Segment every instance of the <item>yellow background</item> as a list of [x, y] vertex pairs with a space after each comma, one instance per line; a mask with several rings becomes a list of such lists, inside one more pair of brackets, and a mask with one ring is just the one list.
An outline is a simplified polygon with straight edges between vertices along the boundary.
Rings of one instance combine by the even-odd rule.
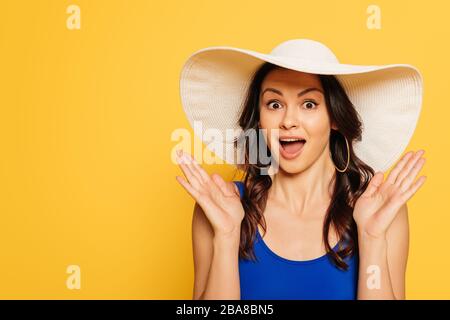
[[[191, 222], [193, 201], [174, 178], [182, 172], [170, 159], [175, 143], [170, 138], [173, 130], [189, 126], [181, 107], [179, 96], [179, 73], [187, 57], [196, 50], [210, 45], [228, 45], [268, 52], [280, 42], [295, 38], [309, 38], [323, 42], [332, 49], [343, 63], [365, 64], [410, 63], [420, 68], [425, 80], [423, 111], [408, 150], [426, 149], [427, 163], [422, 172], [429, 178], [421, 190], [409, 201], [411, 236], [410, 256], [407, 273], [407, 299], [450, 299], [450, 259], [448, 235], [450, 223], [448, 152], [450, 146], [448, 138], [450, 49], [449, 3], [445, 1], [253, 1], [83, 0], [71, 1], [43, 0], [35, 1], [1, 1], [0, 12], [0, 279], [0, 298], [82, 298], [191, 299], [193, 272], [191, 238]], [[66, 286], [66, 267], [72, 264], [81, 266], [81, 290], [69, 290]], [[381, 7], [381, 30], [368, 30], [366, 8], [373, 3]], [[81, 9], [81, 30], [68, 30], [66, 7], [76, 3]], [[227, 179], [232, 179], [234, 171], [231, 166], [206, 166], [207, 172], [219, 172]]]

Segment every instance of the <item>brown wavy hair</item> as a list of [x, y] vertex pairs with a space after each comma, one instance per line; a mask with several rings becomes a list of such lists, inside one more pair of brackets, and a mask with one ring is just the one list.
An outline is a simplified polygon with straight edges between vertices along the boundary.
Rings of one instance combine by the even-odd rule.
[[[356, 110], [338, 79], [332, 75], [318, 75], [324, 91], [326, 106], [331, 122], [335, 124], [338, 130], [331, 129], [330, 136], [330, 150], [334, 164], [339, 168], [345, 168], [347, 160], [347, 148], [344, 136], [349, 141], [350, 159], [347, 170], [343, 173], [336, 170], [331, 182], [335, 182], [330, 204], [325, 215], [322, 235], [327, 254], [338, 268], [347, 270], [348, 266], [344, 259], [358, 252], [358, 241], [356, 224], [353, 218], [353, 209], [355, 201], [365, 190], [371, 178], [374, 174], [374, 170], [355, 155], [352, 142], [361, 140], [362, 128], [362, 123]], [[259, 160], [260, 153], [249, 144], [245, 142], [243, 151], [244, 159], [238, 167], [243, 173], [244, 192], [241, 199], [245, 212], [241, 227], [241, 232], [239, 254], [240, 258], [256, 260], [252, 246], [255, 239], [258, 223], [267, 232], [264, 214], [269, 190], [272, 184], [270, 175], [262, 175], [260, 169], [266, 166]], [[258, 130], [259, 114], [259, 97], [263, 80], [272, 69], [280, 67], [265, 61], [256, 71], [252, 77], [238, 122], [244, 133], [248, 129]], [[345, 239], [347, 244], [343, 248], [341, 245], [335, 253], [328, 240], [328, 234], [333, 224], [339, 240]], [[256, 152], [257, 164], [252, 164], [249, 160], [249, 152]], [[234, 142], [236, 149], [245, 137], [242, 133]], [[267, 155], [270, 156], [270, 151], [265, 142], [260, 142], [267, 147]], [[261, 145], [259, 140], [256, 145]], [[259, 134], [256, 139], [260, 139]]]

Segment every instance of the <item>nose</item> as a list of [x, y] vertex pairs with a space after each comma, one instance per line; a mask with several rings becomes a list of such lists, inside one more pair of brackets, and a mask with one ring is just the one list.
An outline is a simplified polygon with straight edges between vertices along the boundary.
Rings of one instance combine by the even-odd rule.
[[298, 109], [294, 106], [290, 107], [287, 107], [283, 117], [280, 123], [280, 129], [288, 130], [292, 128], [297, 128], [298, 126], [299, 121], [298, 117], [299, 117], [297, 110]]

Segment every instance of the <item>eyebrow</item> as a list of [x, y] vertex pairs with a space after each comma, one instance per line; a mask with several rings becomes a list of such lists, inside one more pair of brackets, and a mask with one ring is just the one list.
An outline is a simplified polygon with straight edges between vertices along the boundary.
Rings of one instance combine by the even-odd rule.
[[[324, 95], [324, 92], [321, 90], [317, 88], [313, 87], [309, 88], [308, 88], [298, 93], [297, 96], [299, 97], [309, 92], [314, 91], [318, 91]], [[265, 90], [261, 93], [261, 97], [266, 91], [270, 91], [280, 95], [283, 96], [282, 92], [274, 88], [270, 88], [271, 87], [264, 89]]]

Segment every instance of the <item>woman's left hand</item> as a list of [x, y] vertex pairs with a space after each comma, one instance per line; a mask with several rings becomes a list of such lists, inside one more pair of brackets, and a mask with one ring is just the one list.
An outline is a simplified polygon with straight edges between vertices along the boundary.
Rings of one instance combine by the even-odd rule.
[[426, 180], [426, 176], [421, 176], [414, 182], [416, 177], [425, 163], [425, 158], [421, 158], [425, 150], [420, 150], [417, 152], [408, 151], [391, 171], [385, 181], [383, 172], [379, 171], [372, 177], [366, 189], [356, 202], [354, 207], [353, 216], [358, 228], [359, 233], [363, 232], [365, 236], [375, 239], [384, 239], [388, 228], [394, 219], [401, 206], [409, 200], [423, 184]]

